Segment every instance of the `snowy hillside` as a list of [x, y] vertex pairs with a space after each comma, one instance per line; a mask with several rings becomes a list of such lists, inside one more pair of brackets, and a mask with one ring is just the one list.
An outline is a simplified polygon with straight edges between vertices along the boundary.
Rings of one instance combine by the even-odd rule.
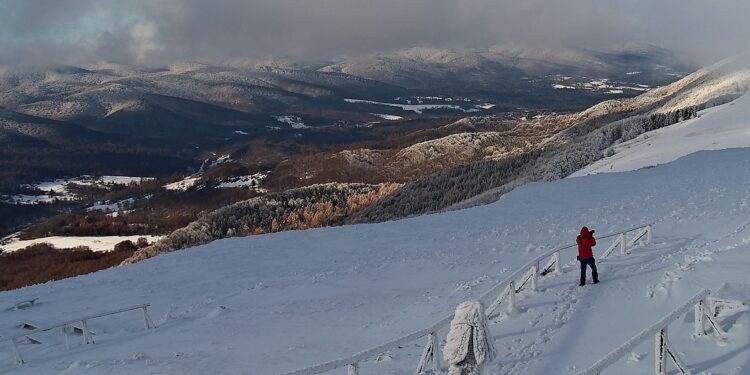
[[[746, 270], [750, 262], [750, 202], [748, 198], [750, 149], [697, 153], [670, 164], [646, 170], [534, 184], [516, 190], [492, 205], [394, 222], [290, 232], [219, 241], [193, 249], [167, 254], [130, 266], [0, 294], [0, 336], [18, 334], [20, 321], [44, 325], [149, 301], [158, 329], [145, 333], [139, 312], [89, 322], [97, 344], [81, 345], [77, 339], [67, 351], [59, 331], [31, 335], [44, 343], [19, 345], [27, 364], [15, 368], [8, 344], [1, 347], [0, 372], [18, 374], [62, 373], [67, 374], [278, 374], [355, 353], [426, 326], [452, 312], [458, 303], [478, 296], [517, 267], [550, 247], [572, 241], [580, 225], [587, 224], [602, 234], [646, 222], [655, 222], [655, 244], [637, 249], [632, 256], [600, 263], [602, 284], [581, 288], [576, 285], [577, 271], [573, 253], [564, 253], [564, 276], [541, 279], [542, 293], [520, 296], [521, 313], [493, 319], [490, 326], [500, 356], [489, 374], [570, 374], [590, 364], [704, 287], [718, 290], [724, 282], [750, 283]], [[739, 374], [750, 372], [748, 318], [745, 312], [724, 322], [730, 336], [720, 346], [712, 339], [691, 340], [692, 324], [679, 321], [673, 328], [672, 341], [696, 373]], [[363, 374], [411, 374], [421, 351], [421, 340], [362, 364]], [[620, 361], [609, 373], [645, 373], [652, 365], [652, 343], [647, 342], [628, 360]], [[22, 310], [4, 310], [18, 301], [38, 297], [38, 305]]]
[[736, 101], [704, 111], [699, 118], [688, 120], [675, 125], [644, 134], [632, 140], [618, 145], [614, 147], [614, 154], [591, 165], [574, 174], [573, 177], [601, 173], [628, 171], [670, 162], [686, 155], [702, 150], [716, 150], [732, 148], [750, 147], [750, 95], [746, 94]]

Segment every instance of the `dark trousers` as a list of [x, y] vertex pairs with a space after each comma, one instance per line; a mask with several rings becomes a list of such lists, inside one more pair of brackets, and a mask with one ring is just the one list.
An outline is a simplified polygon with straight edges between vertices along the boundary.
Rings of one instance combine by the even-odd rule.
[[579, 259], [581, 267], [581, 274], [580, 283], [585, 285], [586, 277], [586, 270], [587, 264], [592, 270], [592, 277], [594, 282], [598, 282], [598, 274], [596, 264], [594, 258], [590, 258], [586, 259]]

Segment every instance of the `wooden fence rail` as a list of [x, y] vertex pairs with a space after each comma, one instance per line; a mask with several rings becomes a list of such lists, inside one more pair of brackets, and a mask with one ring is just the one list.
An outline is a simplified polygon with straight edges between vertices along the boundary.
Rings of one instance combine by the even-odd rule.
[[[75, 319], [45, 327], [33, 330], [34, 331], [6, 338], [0, 339], [0, 343], [8, 341], [11, 345], [14, 358], [17, 365], [23, 365], [25, 362], [19, 350], [17, 340], [21, 339], [33, 333], [37, 333], [49, 331], [58, 328], [62, 328], [62, 332], [65, 336], [66, 347], [68, 345], [68, 335], [74, 327], [82, 331], [83, 340], [84, 344], [94, 344], [94, 340], [91, 331], [88, 327], [88, 321], [103, 317], [141, 309], [143, 313], [144, 325], [147, 330], [155, 329], [156, 327], [149, 315], [147, 310], [150, 305], [150, 303], [104, 312]], [[79, 327], [75, 327], [76, 323], [81, 325]]]

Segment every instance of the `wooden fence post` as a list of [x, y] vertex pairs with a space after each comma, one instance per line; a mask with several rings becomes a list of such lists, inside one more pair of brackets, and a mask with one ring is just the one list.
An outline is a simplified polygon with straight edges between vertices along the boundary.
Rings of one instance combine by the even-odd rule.
[[359, 375], [359, 367], [358, 363], [353, 363], [355, 364], [351, 364], [347, 365], [347, 375]]
[[509, 295], [508, 296], [508, 304], [507, 311], [510, 315], [516, 311], [516, 288], [515, 283], [516, 282], [512, 281], [509, 284], [508, 291]]
[[704, 321], [705, 311], [704, 301], [702, 300], [695, 305], [694, 314], [694, 332], [695, 336], [699, 337], [705, 335], [705, 325]]
[[143, 310], [144, 322], [146, 330], [155, 329], [155, 325], [148, 314], [147, 310], [147, 306], [144, 305], [142, 309]]
[[432, 358], [433, 362], [433, 373], [438, 375], [441, 368], [440, 353], [440, 349], [439, 344], [438, 335], [437, 331], [430, 334], [430, 338], [431, 344], [433, 348]]
[[15, 363], [20, 366], [21, 365], [25, 363], [19, 352], [15, 338], [10, 339], [11, 343], [15, 359]]
[[539, 262], [537, 262], [532, 268], [531, 284], [530, 289], [535, 292], [538, 291], [539, 267]]
[[94, 344], [94, 341], [92, 336], [88, 328], [86, 319], [81, 321], [82, 326], [84, 342], [86, 344]]
[[667, 332], [665, 327], [655, 334], [655, 351], [654, 355], [655, 361], [655, 375], [666, 375], [666, 345], [665, 340]]
[[437, 374], [440, 368], [439, 351], [437, 336], [437, 332], [433, 332], [428, 335], [427, 342], [420, 359], [417, 369], [414, 373], [419, 375], [424, 374], [427, 369], [430, 362], [432, 363], [433, 374]]

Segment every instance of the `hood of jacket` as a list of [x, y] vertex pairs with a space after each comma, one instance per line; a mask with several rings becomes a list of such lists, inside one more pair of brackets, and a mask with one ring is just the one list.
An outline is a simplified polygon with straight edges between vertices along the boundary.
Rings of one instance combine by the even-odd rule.
[[586, 237], [590, 236], [590, 232], [588, 228], [585, 226], [581, 228], [580, 234], [581, 236]]

